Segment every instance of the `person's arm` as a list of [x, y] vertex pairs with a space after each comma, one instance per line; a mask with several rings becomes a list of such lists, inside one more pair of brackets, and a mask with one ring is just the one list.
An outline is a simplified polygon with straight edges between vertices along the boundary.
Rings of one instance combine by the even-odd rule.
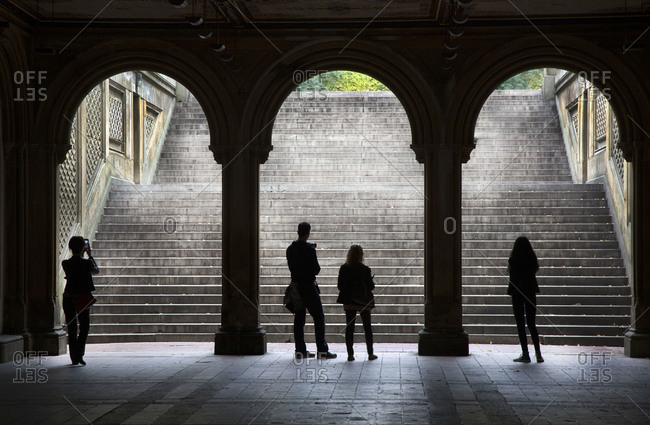
[[95, 275], [99, 273], [99, 269], [93, 257], [91, 256], [90, 255], [88, 259], [90, 262], [90, 273], [93, 275]]
[[321, 269], [318, 261], [315, 248], [313, 248], [312, 253], [312, 259], [314, 275], [318, 275]]
[[370, 268], [366, 266], [367, 275], [368, 289], [371, 291], [375, 289], [375, 285], [373, 280], [373, 276]]
[[344, 266], [342, 265], [339, 270], [337, 285], [337, 287], [339, 291], [343, 291], [344, 283], [343, 275], [344, 273]]

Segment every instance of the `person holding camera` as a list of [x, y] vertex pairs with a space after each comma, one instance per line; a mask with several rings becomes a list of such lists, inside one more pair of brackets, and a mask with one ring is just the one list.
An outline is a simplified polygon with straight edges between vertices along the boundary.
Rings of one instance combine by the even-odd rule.
[[371, 317], [370, 310], [375, 306], [374, 297], [371, 291], [375, 288], [371, 269], [363, 263], [364, 255], [362, 247], [357, 244], [353, 244], [348, 251], [345, 263], [340, 267], [337, 286], [340, 292], [336, 302], [343, 304], [346, 316], [346, 324], [345, 339], [349, 361], [354, 361], [354, 331], [357, 311], [361, 317], [364, 330], [368, 356], [368, 360], [374, 360], [378, 358], [373, 351], [373, 335], [371, 325]]
[[[96, 301], [91, 293], [95, 289], [91, 275], [99, 274], [99, 269], [91, 253], [89, 241], [80, 236], [73, 236], [70, 240], [68, 245], [73, 257], [62, 261], [62, 266], [65, 273], [66, 283], [63, 295], [63, 308], [67, 324], [68, 341], [72, 365], [86, 365], [84, 358], [86, 341], [89, 333], [90, 317], [89, 307]], [[83, 258], [84, 253], [88, 253], [88, 259]]]
[[316, 282], [316, 275], [321, 272], [316, 253], [316, 244], [307, 241], [310, 235], [311, 225], [305, 221], [298, 224], [298, 240], [293, 241], [286, 251], [286, 255], [291, 275], [291, 280], [296, 283], [304, 308], [295, 311], [294, 322], [295, 358], [314, 357], [314, 354], [307, 351], [304, 336], [304, 330], [306, 315], [306, 310], [308, 310], [314, 321], [318, 357], [328, 359], [337, 358], [336, 354], [330, 353], [325, 337], [325, 321], [324, 312], [320, 296], [320, 291]]

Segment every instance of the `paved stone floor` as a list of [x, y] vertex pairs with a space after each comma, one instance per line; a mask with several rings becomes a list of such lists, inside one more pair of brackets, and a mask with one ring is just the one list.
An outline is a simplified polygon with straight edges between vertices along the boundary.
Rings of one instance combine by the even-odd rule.
[[335, 360], [294, 361], [291, 344], [269, 344], [269, 354], [262, 356], [216, 356], [212, 354], [213, 345], [201, 343], [140, 343], [132, 344], [90, 345], [86, 355], [87, 367], [71, 366], [67, 356], [35, 358], [25, 357], [0, 365], [0, 424], [370, 424], [650, 424], [650, 360], [625, 358], [621, 348], [544, 346], [546, 363], [516, 364], [511, 359], [519, 354], [517, 347], [508, 345], [471, 345], [469, 357], [419, 357], [414, 344], [375, 344], [379, 360], [367, 361], [364, 347], [358, 347], [356, 361], [347, 363], [343, 344], [331, 344], [331, 350], [340, 354]]

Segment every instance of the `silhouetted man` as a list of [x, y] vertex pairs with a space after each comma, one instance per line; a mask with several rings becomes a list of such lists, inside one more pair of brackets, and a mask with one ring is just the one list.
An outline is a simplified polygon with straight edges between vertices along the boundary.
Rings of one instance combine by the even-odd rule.
[[320, 297], [320, 292], [316, 282], [316, 275], [321, 271], [316, 254], [316, 244], [307, 242], [310, 235], [311, 225], [306, 222], [301, 222], [298, 226], [298, 240], [294, 241], [286, 250], [287, 259], [292, 281], [297, 283], [299, 293], [306, 308], [295, 312], [294, 323], [295, 353], [295, 357], [314, 357], [314, 354], [307, 351], [304, 336], [304, 330], [306, 315], [306, 310], [308, 310], [314, 321], [317, 349], [319, 358], [337, 358], [336, 354], [330, 353], [325, 338], [325, 326], [323, 306]]

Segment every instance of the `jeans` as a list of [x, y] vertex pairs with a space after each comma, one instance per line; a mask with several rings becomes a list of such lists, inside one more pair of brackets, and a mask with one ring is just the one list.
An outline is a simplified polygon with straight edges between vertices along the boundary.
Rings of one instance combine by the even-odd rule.
[[307, 284], [298, 284], [298, 290], [305, 306], [305, 309], [296, 312], [294, 316], [294, 328], [295, 350], [297, 352], [303, 353], [307, 352], [304, 335], [304, 329], [307, 310], [312, 317], [314, 322], [316, 342], [318, 352], [328, 352], [329, 348], [325, 340], [325, 321], [323, 308], [320, 296], [315, 285]]
[[[354, 333], [357, 311], [353, 310], [345, 310], [346, 316], [346, 324], [345, 339], [348, 355], [351, 356], [354, 354], [353, 343], [354, 345]], [[371, 325], [371, 314], [369, 309], [363, 309], [360, 313], [365, 334], [365, 338], [367, 349], [369, 355], [373, 354], [373, 335]]]
[[535, 322], [536, 318], [536, 294], [526, 294], [526, 296], [516, 292], [512, 297], [513, 310], [516, 322], [519, 339], [522, 349], [522, 353], [528, 353], [527, 339], [525, 327], [527, 323], [530, 332], [532, 341], [535, 348], [536, 352], [540, 352], [539, 337]]
[[[63, 297], [63, 308], [67, 325], [68, 341], [70, 353], [70, 357], [73, 362], [80, 360], [85, 353], [85, 347], [87, 338], [89, 333], [90, 319], [90, 309], [86, 308], [83, 312], [77, 314], [77, 310], [74, 303], [74, 298], [68, 297]], [[77, 336], [78, 327], [77, 322], [79, 323], [79, 332]]]

